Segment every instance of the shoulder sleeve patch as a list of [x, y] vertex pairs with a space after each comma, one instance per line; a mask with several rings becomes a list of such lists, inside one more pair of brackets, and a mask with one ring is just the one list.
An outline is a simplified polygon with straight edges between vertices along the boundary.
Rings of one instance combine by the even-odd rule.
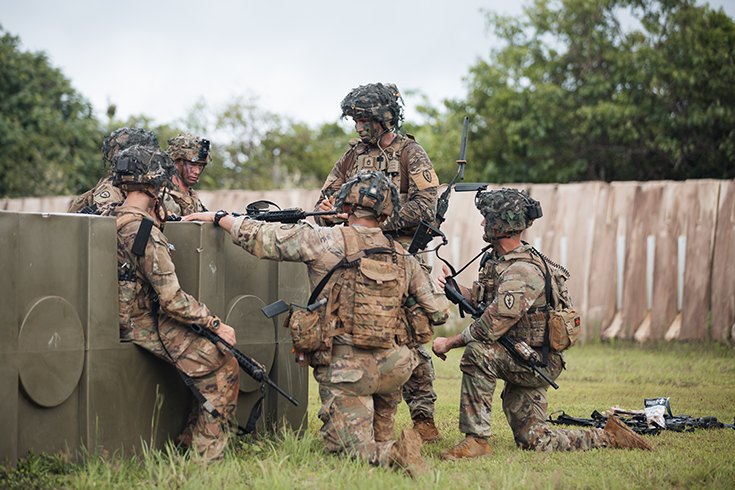
[[439, 185], [439, 181], [433, 167], [424, 167], [418, 166], [418, 168], [412, 168], [410, 172], [410, 176], [412, 180], [417, 187], [419, 191], [440, 186]]

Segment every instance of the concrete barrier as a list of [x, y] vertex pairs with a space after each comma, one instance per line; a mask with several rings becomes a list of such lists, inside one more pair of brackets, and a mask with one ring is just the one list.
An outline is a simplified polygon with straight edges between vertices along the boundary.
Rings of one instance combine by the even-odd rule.
[[[4, 279], [0, 284], [0, 361], [1, 419], [0, 460], [7, 458], [12, 463], [32, 448], [36, 453], [81, 449], [132, 452], [144, 441], [158, 447], [183, 429], [193, 398], [173, 367], [132, 344], [119, 342], [118, 330], [116, 234], [114, 218], [79, 215], [0, 211], [0, 257]], [[183, 289], [207, 304], [211, 310], [235, 328], [240, 350], [264, 364], [271, 379], [302, 403], [296, 408], [268, 387], [260, 427], [261, 431], [273, 423], [286, 423], [296, 428], [306, 423], [308, 396], [308, 370], [294, 363], [287, 329], [281, 328], [282, 318], [266, 319], [259, 310], [263, 306], [279, 299], [304, 303], [309, 293], [304, 264], [288, 264], [256, 259], [233, 244], [229, 236], [209, 223], [170, 223], [164, 232], [177, 249], [174, 260]], [[242, 372], [237, 417], [243, 425], [259, 394], [259, 385]]]

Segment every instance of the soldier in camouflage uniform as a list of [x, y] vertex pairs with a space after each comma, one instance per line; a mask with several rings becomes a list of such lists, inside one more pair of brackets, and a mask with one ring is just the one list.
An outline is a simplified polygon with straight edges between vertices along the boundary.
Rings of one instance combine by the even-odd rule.
[[[105, 214], [116, 205], [123, 202], [125, 198], [124, 192], [112, 185], [112, 175], [101, 178], [95, 187], [75, 199], [71, 204], [67, 212], [72, 213]], [[118, 152], [134, 145], [148, 146], [155, 149], [159, 148], [158, 140], [151, 131], [144, 129], [123, 127], [106, 136], [101, 149], [103, 156], [103, 167], [108, 164], [112, 165], [113, 159]]]
[[[612, 415], [604, 429], [576, 430], [551, 430], [547, 423], [547, 382], [509, 354], [497, 341], [504, 334], [514, 340], [527, 342], [542, 358], [547, 326], [544, 311], [546, 304], [544, 267], [530, 245], [521, 242], [520, 233], [534, 222], [529, 216], [540, 216], [540, 205], [524, 192], [513, 189], [503, 189], [498, 191], [479, 192], [475, 202], [484, 218], [484, 240], [492, 244], [494, 250], [483, 258], [479, 278], [471, 290], [460, 286], [462, 296], [476, 306], [481, 302], [487, 305], [483, 315], [459, 334], [449, 338], [437, 337], [433, 343], [433, 350], [441, 359], [450, 349], [466, 346], [459, 366], [463, 374], [461, 389], [459, 428], [467, 437], [455, 447], [441, 452], [441, 457], [448, 460], [489, 455], [491, 451], [487, 440], [491, 433], [491, 405], [498, 378], [506, 382], [501, 396], [504, 411], [518, 447], [540, 451], [586, 450], [599, 447], [651, 448], [649, 444]], [[541, 369], [554, 381], [565, 367], [563, 353], [550, 350], [546, 367]], [[437, 279], [444, 288], [448, 271], [445, 267], [444, 274]]]
[[207, 164], [211, 162], [210, 145], [209, 140], [188, 133], [179, 135], [168, 140], [167, 152], [175, 161], [178, 172], [173, 179], [176, 184], [165, 197], [164, 204], [169, 214], [180, 217], [194, 213], [207, 211], [197, 194], [192, 188], [198, 181]]
[[[212, 221], [230, 232], [234, 242], [259, 258], [305, 262], [313, 289], [344, 257], [351, 264], [335, 270], [313, 301], [325, 300], [326, 304], [315, 311], [324, 334], [321, 341], [330, 342], [331, 350], [306, 352], [310, 357], [322, 402], [319, 417], [323, 423], [321, 433], [329, 451], [365, 458], [373, 465], [400, 466], [412, 475], [424, 466], [420, 454], [421, 436], [412, 429], [403, 429], [397, 441], [375, 441], [373, 425], [379, 411], [393, 417], [401, 398], [400, 387], [408, 379], [416, 364], [415, 354], [407, 345], [406, 331], [401, 320], [401, 305], [409, 295], [414, 297], [432, 323], [444, 323], [448, 317], [448, 303], [434, 292], [416, 258], [407, 255], [399, 243], [383, 234], [379, 228], [379, 221], [394, 219], [400, 201], [396, 188], [381, 172], [365, 171], [348, 180], [336, 195], [336, 205], [347, 215], [348, 227], [318, 227], [306, 222], [298, 224], [272, 224], [251, 220], [246, 216], [234, 218], [222, 211], [186, 216], [185, 221], [196, 219]], [[358, 271], [376, 280], [367, 293], [359, 279]], [[364, 251], [376, 247], [383, 247], [380, 252], [364, 256]]]
[[[389, 177], [400, 191], [401, 204], [396, 217], [388, 219], [380, 225], [384, 233], [392, 235], [407, 249], [421, 219], [433, 224], [436, 212], [438, 180], [428, 155], [412, 136], [399, 134], [403, 117], [402, 99], [396, 85], [376, 83], [354, 88], [341, 102], [342, 118], [353, 117], [359, 138], [350, 139], [350, 147], [336, 163], [322, 188], [324, 199], [317, 203], [317, 210], [330, 210], [334, 204], [334, 195], [343, 183], [363, 169], [379, 170]], [[417, 353], [419, 363], [408, 382], [403, 386], [403, 397], [408, 405], [415, 429], [421, 434], [424, 442], [434, 442], [440, 440], [441, 436], [434, 423], [434, 408], [436, 394], [433, 388], [434, 372], [430, 353], [422, 344], [411, 346]], [[387, 440], [393, 438], [393, 425], [388, 420], [376, 423], [376, 440]], [[341, 221], [322, 217], [319, 224], [330, 225]], [[427, 272], [427, 282], [432, 283], [428, 267], [420, 257], [420, 262]]]
[[[174, 161], [163, 151], [147, 147], [133, 146], [119, 153], [114, 159], [113, 184], [128, 194], [124, 203], [112, 212], [117, 221], [119, 278], [120, 340], [132, 342], [175, 366], [184, 375], [193, 380], [193, 391], [200, 403], [196, 404], [185, 430], [176, 440], [184, 446], [193, 448], [197, 454], [207, 460], [219, 459], [227, 443], [229, 431], [228, 422], [234, 420], [239, 386], [239, 365], [229, 351], [222, 352], [214, 343], [194, 333], [188, 326], [194, 322], [216, 332], [232, 346], [236, 343], [234, 329], [222, 322], [203, 304], [181, 290], [170, 254], [170, 247], [162, 231], [166, 216], [160, 203], [162, 192], [174, 183], [170, 180], [175, 171]], [[149, 237], [145, 237], [143, 224], [147, 219], [159, 223], [151, 227]]]

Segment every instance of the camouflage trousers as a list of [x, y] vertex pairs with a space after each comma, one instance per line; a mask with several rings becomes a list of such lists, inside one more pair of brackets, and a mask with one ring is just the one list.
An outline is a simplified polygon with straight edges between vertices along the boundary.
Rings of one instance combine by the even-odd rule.
[[433, 388], [433, 383], [435, 376], [431, 354], [425, 346], [421, 345], [417, 345], [413, 349], [416, 353], [418, 363], [411, 376], [402, 389], [402, 395], [409, 408], [411, 419], [415, 419], [421, 416], [428, 418], [433, 418], [435, 403], [437, 396]]
[[381, 418], [384, 413], [394, 416], [401, 398], [400, 388], [409, 377], [415, 366], [415, 354], [406, 346], [395, 346], [389, 349], [365, 350], [343, 345], [334, 345], [332, 353], [332, 360], [329, 365], [316, 367], [314, 371], [315, 380], [319, 383], [319, 392], [322, 403], [318, 416], [323, 423], [320, 433], [329, 452], [343, 452], [352, 457], [366, 458], [372, 465], [389, 466], [389, 453], [394, 441], [375, 442], [373, 429], [374, 421]]
[[[227, 445], [229, 434], [229, 422], [234, 421], [239, 389], [239, 364], [229, 351], [223, 352], [209, 340], [196, 335], [192, 338], [187, 333], [192, 331], [169, 317], [161, 316], [160, 328], [162, 332], [173, 333], [178, 329], [182, 329], [178, 338], [186, 338], [188, 345], [166, 344], [166, 351], [154, 329], [142, 329], [138, 331], [142, 336], [130, 335], [126, 337], [137, 345], [170, 363], [174, 360], [176, 367], [193, 380], [195, 386], [207, 401], [209, 401], [220, 414], [219, 418], [215, 417], [195, 400], [186, 428], [177, 439], [182, 445], [194, 448], [198, 454], [206, 460], [218, 459]], [[164, 339], [171, 337], [165, 334]]]
[[[516, 444], [523, 449], [532, 449], [538, 451], [550, 451], [587, 450], [598, 447], [606, 447], [609, 440], [602, 429], [576, 430], [551, 430], [547, 423], [547, 394], [548, 384], [527, 367], [512, 357], [503, 346], [493, 343], [470, 342], [466, 347], [459, 367], [463, 373], [460, 402], [459, 431], [469, 435], [487, 437], [491, 435], [491, 411], [493, 395], [499, 378], [505, 381], [505, 387], [501, 395], [504, 413], [513, 433]], [[553, 380], [558, 377], [564, 366], [563, 357], [558, 352], [549, 355], [549, 367], [541, 369]]]

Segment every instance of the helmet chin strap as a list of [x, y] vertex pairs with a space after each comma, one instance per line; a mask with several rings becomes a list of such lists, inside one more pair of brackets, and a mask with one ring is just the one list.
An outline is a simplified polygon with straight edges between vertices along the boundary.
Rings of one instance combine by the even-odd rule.
[[154, 216], [158, 221], [157, 225], [162, 232], [165, 228], [166, 218], [166, 210], [162, 203], [165, 197], [166, 192], [167, 188], [164, 186], [163, 190], [156, 194], [155, 194], [147, 187], [142, 191], [151, 198], [154, 202], [153, 207]]

